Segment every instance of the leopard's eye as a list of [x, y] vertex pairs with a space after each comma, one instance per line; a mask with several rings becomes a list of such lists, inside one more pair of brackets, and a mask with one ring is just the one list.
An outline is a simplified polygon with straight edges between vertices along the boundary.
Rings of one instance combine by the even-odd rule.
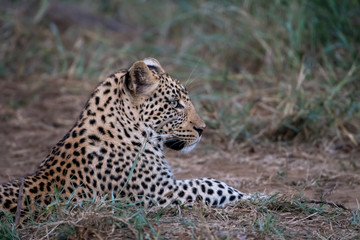
[[179, 101], [177, 100], [173, 100], [169, 102], [171, 103], [170, 104], [175, 108], [179, 105]]
[[180, 104], [179, 100], [172, 100], [168, 102], [170, 103], [172, 107], [180, 109], [182, 109], [185, 107], [181, 104]]

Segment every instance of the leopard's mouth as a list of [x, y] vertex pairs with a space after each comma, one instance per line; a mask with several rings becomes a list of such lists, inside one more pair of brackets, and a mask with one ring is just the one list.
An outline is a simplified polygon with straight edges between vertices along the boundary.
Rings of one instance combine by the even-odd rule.
[[177, 138], [171, 138], [166, 140], [164, 144], [165, 144], [165, 146], [171, 149], [179, 151], [188, 152], [194, 149], [198, 142], [200, 141], [201, 137], [199, 137], [196, 141], [192, 143], [187, 145], [186, 142]]
[[172, 138], [165, 141], [165, 146], [171, 149], [179, 151], [183, 149], [185, 146], [186, 142], [176, 138]]

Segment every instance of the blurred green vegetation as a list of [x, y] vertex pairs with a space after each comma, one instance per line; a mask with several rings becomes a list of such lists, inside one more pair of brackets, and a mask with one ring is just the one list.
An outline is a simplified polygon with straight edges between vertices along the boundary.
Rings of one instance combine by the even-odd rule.
[[232, 144], [239, 141], [257, 141], [264, 137], [275, 141], [318, 140], [327, 137], [350, 141], [354, 146], [359, 144], [360, 108], [360, 0], [339, 1], [335, 0], [253, 1], [248, 0], [238, 1], [193, 1], [189, 0], [175, 1], [135, 1], [131, 0], [119, 1], [112, 0], [98, 1], [81, 0], [73, 1], [43, 1], [8, 1], [0, 11], [0, 77], [26, 80], [28, 76], [44, 75], [73, 78], [85, 81], [96, 81], [101, 76], [105, 76], [120, 67], [126, 67], [134, 61], [149, 56], [157, 58], [168, 72], [183, 81], [189, 88], [194, 102], [210, 128], [221, 138]]

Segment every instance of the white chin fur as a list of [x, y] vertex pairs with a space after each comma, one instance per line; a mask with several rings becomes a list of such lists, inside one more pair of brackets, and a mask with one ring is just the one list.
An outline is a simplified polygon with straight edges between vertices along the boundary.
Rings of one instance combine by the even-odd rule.
[[193, 150], [196, 146], [199, 141], [200, 141], [201, 137], [199, 137], [195, 142], [190, 145], [187, 146], [182, 149], [181, 152], [187, 153]]

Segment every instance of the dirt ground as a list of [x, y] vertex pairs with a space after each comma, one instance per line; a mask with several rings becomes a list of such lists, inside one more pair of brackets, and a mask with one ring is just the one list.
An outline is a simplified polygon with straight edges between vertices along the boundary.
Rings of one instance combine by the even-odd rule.
[[[262, 192], [270, 195], [278, 192], [283, 195], [295, 197], [301, 195], [313, 200], [327, 200], [342, 204], [348, 208], [359, 208], [360, 190], [360, 150], [347, 142], [334, 142], [330, 140], [325, 140], [318, 144], [307, 144], [288, 146], [277, 143], [264, 142], [257, 145], [253, 144], [235, 144], [228, 150], [225, 143], [214, 141], [213, 135], [217, 134], [217, 129], [207, 129], [201, 142], [195, 151], [185, 155], [175, 152], [168, 151], [168, 159], [177, 178], [181, 179], [203, 177], [212, 177], [226, 182], [242, 191], [251, 193]], [[33, 172], [52, 147], [67, 131], [73, 124], [90, 93], [97, 83], [74, 79], [54, 78], [47, 76], [33, 78], [21, 79], [0, 79], [0, 182], [4, 182]]]

